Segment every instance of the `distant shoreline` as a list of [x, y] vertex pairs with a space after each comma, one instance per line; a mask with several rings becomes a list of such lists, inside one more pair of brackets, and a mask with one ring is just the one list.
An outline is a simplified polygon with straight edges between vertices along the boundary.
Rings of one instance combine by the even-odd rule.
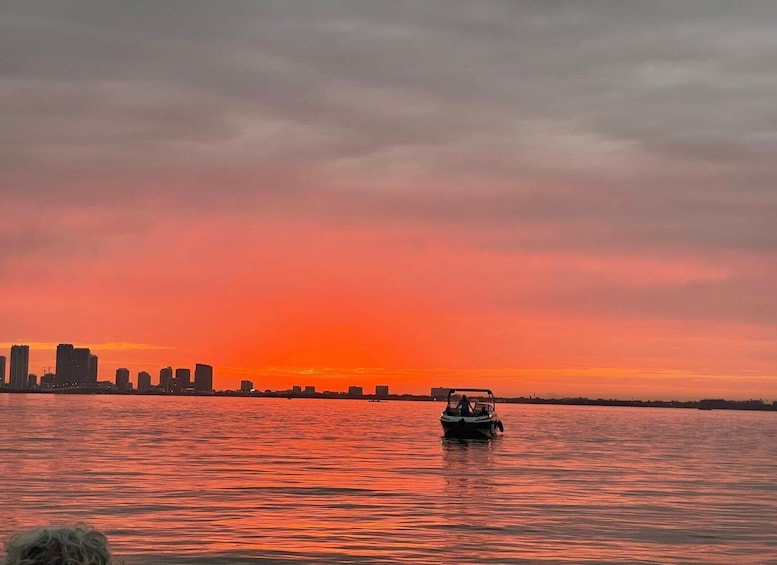
[[[122, 391], [106, 389], [83, 389], [12, 391], [7, 389], [0, 389], [0, 393], [15, 394], [99, 395], [197, 397], [283, 398], [294, 399], [332, 399], [386, 401], [445, 401], [426, 395], [394, 394], [383, 397], [366, 394], [359, 396], [351, 396], [346, 393], [326, 392], [310, 394], [279, 391], [264, 392], [218, 391], [207, 393], [165, 393], [157, 391]], [[697, 401], [624, 400], [612, 399], [592, 399], [583, 397], [567, 398], [515, 397], [497, 397], [497, 402], [509, 404], [563, 405], [572, 406], [600, 406], [654, 408], [669, 408], [711, 410], [777, 411], [777, 402], [767, 403], [761, 400], [745, 400], [705, 399]]]

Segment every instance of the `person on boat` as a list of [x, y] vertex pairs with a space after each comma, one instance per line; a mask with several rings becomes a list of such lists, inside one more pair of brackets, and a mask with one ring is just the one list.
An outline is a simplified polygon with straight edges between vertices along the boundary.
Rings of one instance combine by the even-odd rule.
[[460, 411], [461, 416], [467, 417], [471, 415], [472, 409], [468, 399], [467, 399], [466, 395], [463, 395], [458, 404], [457, 407]]
[[106, 535], [83, 524], [78, 524], [74, 527], [53, 528], [41, 527], [15, 534], [6, 544], [6, 557], [1, 563], [5, 565], [116, 565], [123, 563], [121, 559], [113, 557], [109, 549]]

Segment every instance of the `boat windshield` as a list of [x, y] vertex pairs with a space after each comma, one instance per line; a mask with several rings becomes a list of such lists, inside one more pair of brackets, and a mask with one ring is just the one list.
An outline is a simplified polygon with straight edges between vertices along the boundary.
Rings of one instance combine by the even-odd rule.
[[494, 396], [488, 391], [460, 389], [456, 389], [451, 391], [448, 397], [448, 404], [446, 410], [448, 414], [460, 415], [460, 403], [463, 397], [466, 396], [470, 406], [470, 412], [474, 415], [480, 415], [489, 414], [494, 411]]

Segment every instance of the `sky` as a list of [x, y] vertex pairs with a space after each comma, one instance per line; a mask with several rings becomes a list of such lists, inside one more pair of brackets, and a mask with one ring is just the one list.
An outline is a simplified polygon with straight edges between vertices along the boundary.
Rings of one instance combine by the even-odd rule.
[[472, 1], [298, 1], [34, 2], [3, 0], [0, 14], [0, 355], [16, 343], [30, 344], [31, 373], [53, 367], [57, 342], [91, 348], [100, 358], [100, 380], [113, 380], [117, 366], [158, 375], [159, 368], [212, 364], [215, 388], [237, 388], [247, 378], [260, 390], [310, 385], [336, 391], [388, 383], [394, 393], [426, 394], [432, 386], [489, 387], [498, 395], [662, 399], [777, 399], [777, 38], [777, 4], [766, 2]]

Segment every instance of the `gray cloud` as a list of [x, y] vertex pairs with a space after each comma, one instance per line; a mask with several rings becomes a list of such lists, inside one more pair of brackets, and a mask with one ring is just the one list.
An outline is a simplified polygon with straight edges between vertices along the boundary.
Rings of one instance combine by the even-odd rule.
[[[597, 249], [601, 251], [742, 248], [773, 251], [777, 238], [770, 219], [777, 213], [772, 157], [777, 139], [777, 52], [773, 32], [777, 9], [768, 3], [686, 2], [621, 3], [617, 2], [189, 2], [107, 4], [102, 2], [50, 3], [5, 2], [0, 11], [0, 87], [2, 192], [63, 201], [78, 198], [143, 207], [165, 203], [174, 209], [238, 202], [244, 214], [272, 201], [272, 208], [353, 219], [449, 223], [476, 230], [520, 224], [554, 224], [553, 236], [537, 242], [515, 237], [505, 245]], [[184, 180], [172, 181], [176, 171], [185, 171]]]

